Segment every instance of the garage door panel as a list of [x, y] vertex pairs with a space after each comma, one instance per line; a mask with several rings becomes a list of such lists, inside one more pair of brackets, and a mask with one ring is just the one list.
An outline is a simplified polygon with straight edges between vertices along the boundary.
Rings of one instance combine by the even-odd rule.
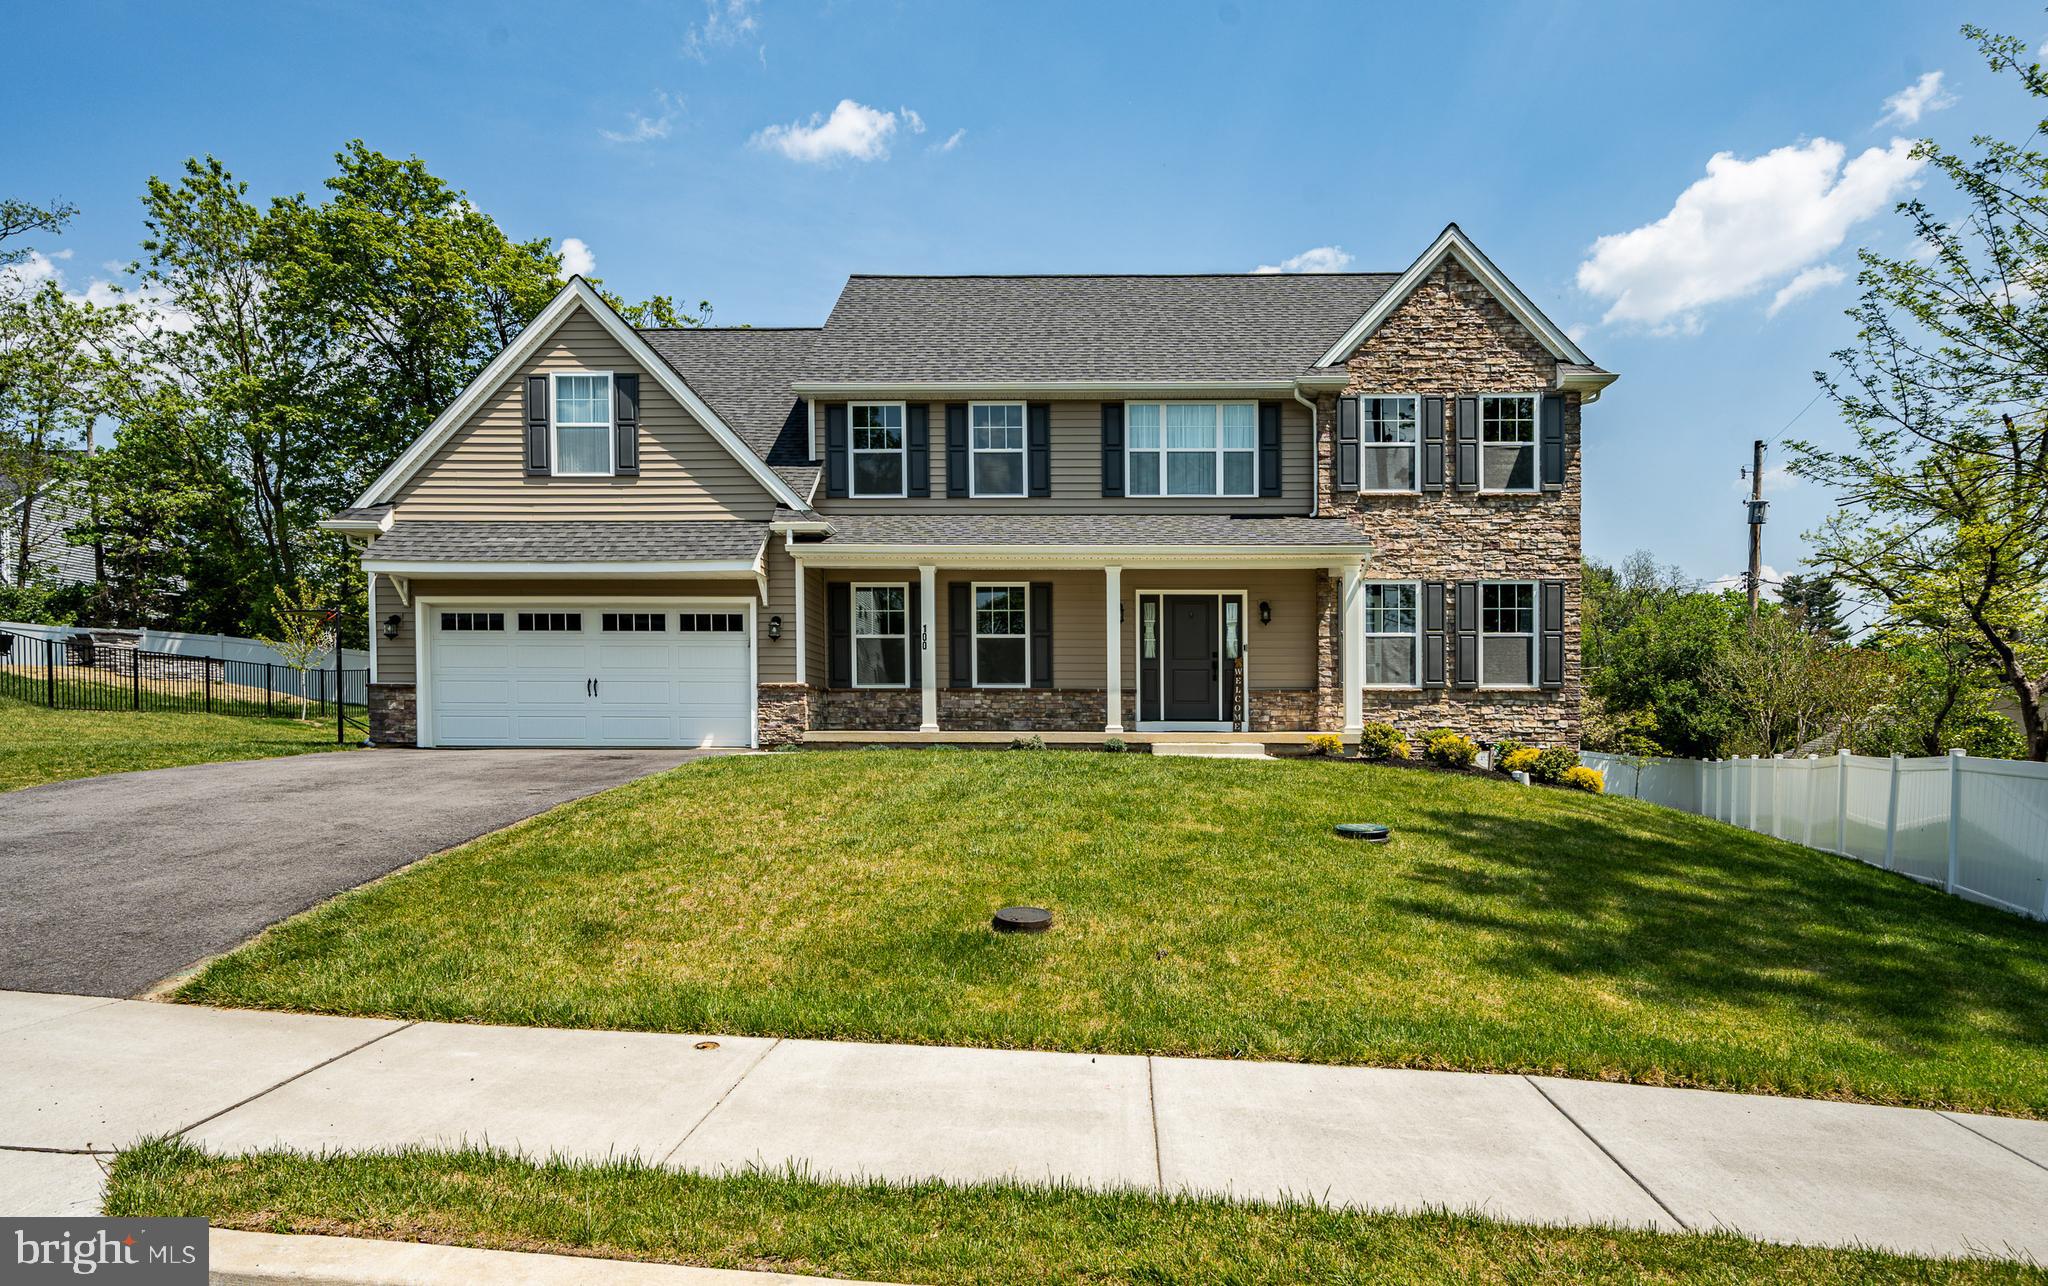
[[473, 674], [450, 672], [444, 677], [436, 677], [435, 695], [437, 702], [446, 708], [479, 705], [500, 707], [508, 705], [515, 699], [516, 684], [509, 676], [502, 674]]

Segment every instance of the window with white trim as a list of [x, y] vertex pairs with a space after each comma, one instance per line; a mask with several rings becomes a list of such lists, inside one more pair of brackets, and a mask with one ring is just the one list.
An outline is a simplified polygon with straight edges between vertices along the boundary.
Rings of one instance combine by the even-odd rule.
[[1257, 407], [1253, 402], [1232, 403], [1126, 403], [1126, 494], [1132, 496], [1253, 496], [1257, 487]]
[[504, 630], [504, 614], [479, 612], [442, 612], [440, 618], [440, 628], [447, 632], [499, 632]]
[[552, 374], [552, 474], [559, 476], [607, 476], [613, 473], [613, 413], [612, 376], [608, 373], [580, 373], [558, 372]]
[[1495, 491], [1537, 491], [1538, 399], [1533, 395], [1488, 395], [1479, 398], [1480, 423], [1481, 489]]
[[1366, 396], [1360, 396], [1360, 491], [1414, 491], [1418, 485], [1419, 398], [1414, 396]]
[[906, 467], [904, 403], [851, 403], [849, 407], [850, 495], [854, 497], [900, 497], [905, 495]]
[[1535, 687], [1538, 625], [1537, 586], [1532, 582], [1507, 583], [1481, 583], [1480, 590], [1479, 668], [1482, 687]]
[[853, 680], [856, 687], [908, 687], [907, 584], [855, 585], [853, 586], [852, 621]]
[[603, 632], [665, 632], [667, 620], [666, 613], [615, 613], [607, 612], [601, 614], [601, 628]]
[[974, 403], [969, 407], [970, 494], [975, 497], [1020, 497], [1026, 495], [1026, 407], [1020, 403], [996, 404]]
[[1420, 631], [1419, 586], [1414, 583], [1364, 583], [1360, 588], [1364, 604], [1363, 649], [1364, 686], [1380, 688], [1416, 687], [1419, 682]]
[[578, 612], [519, 612], [517, 616], [517, 629], [523, 632], [580, 632], [582, 628], [582, 614]]
[[1026, 687], [1029, 681], [1028, 586], [1024, 584], [986, 585], [973, 585], [973, 684], [977, 687]]

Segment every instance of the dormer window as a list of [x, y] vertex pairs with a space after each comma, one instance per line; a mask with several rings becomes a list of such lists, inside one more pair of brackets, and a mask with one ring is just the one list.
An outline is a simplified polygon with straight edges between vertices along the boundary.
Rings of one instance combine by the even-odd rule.
[[552, 456], [555, 476], [607, 476], [613, 474], [613, 409], [612, 376], [608, 373], [557, 373], [553, 374]]
[[904, 403], [852, 403], [849, 407], [851, 474], [851, 495], [855, 497], [901, 497], [905, 495], [906, 465], [905, 458]]

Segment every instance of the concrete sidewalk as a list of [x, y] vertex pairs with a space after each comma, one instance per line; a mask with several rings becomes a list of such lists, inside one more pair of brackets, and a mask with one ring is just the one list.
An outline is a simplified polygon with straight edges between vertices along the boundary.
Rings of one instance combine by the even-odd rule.
[[364, 1149], [469, 1143], [588, 1159], [624, 1156], [704, 1172], [800, 1164], [818, 1176], [1047, 1181], [1260, 1198], [1303, 1197], [1370, 1209], [1452, 1208], [1519, 1221], [1732, 1230], [1770, 1240], [2048, 1261], [2048, 1122], [1521, 1076], [743, 1038], [470, 1026], [260, 1013], [0, 991], [0, 1213], [34, 1213], [98, 1197], [97, 1153], [149, 1134], [179, 1132], [207, 1149]]

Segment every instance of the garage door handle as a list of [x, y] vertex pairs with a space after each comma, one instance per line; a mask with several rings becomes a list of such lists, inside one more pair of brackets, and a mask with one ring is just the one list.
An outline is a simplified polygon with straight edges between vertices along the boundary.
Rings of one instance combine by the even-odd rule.
[[593, 697], [596, 695], [596, 679], [586, 679], [586, 696]]

